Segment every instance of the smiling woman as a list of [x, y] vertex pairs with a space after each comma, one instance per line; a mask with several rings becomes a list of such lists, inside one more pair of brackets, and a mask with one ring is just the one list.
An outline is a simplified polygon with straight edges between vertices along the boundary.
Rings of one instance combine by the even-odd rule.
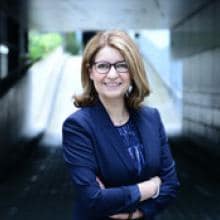
[[[125, 97], [127, 105], [133, 108], [137, 108], [144, 99], [145, 96], [149, 95], [150, 91], [143, 62], [139, 52], [135, 44], [125, 32], [118, 31], [99, 33], [94, 37], [91, 40], [87, 45], [84, 51], [81, 70], [82, 78], [82, 85], [84, 89], [83, 94], [74, 97], [76, 106], [81, 107], [94, 104], [99, 96], [95, 89], [93, 81], [91, 78], [91, 74], [95, 69], [98, 74], [101, 71], [97, 71], [97, 61], [102, 61], [112, 64], [120, 61], [120, 64], [114, 65], [114, 70], [110, 67], [106, 75], [111, 78], [112, 71], [116, 70], [118, 77], [125, 76], [129, 75], [130, 79], [129, 89], [128, 90], [130, 94], [129, 98]], [[118, 65], [123, 64], [129, 70], [125, 72], [118, 70]], [[109, 58], [114, 59], [112, 60], [108, 60]], [[104, 56], [102, 58], [102, 52]], [[107, 56], [112, 56], [108, 58]]]
[[137, 219], [151, 220], [160, 211], [175, 197], [179, 183], [176, 175], [175, 164], [170, 151], [163, 125], [157, 110], [149, 107], [143, 106], [142, 102], [149, 93], [149, 87], [142, 59], [135, 44], [125, 32], [115, 30], [97, 33], [90, 41], [85, 49], [82, 61], [82, 79], [83, 91], [82, 95], [75, 96], [75, 105], [81, 108], [68, 117], [63, 124], [63, 146], [64, 158], [69, 168], [76, 194], [73, 216], [73, 219], [82, 220]]

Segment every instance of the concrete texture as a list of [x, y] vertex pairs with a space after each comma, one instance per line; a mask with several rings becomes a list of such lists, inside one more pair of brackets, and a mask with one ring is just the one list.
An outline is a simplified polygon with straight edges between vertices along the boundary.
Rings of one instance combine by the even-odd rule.
[[[170, 102], [172, 96], [172, 102], [171, 104], [172, 108], [166, 110], [166, 114], [173, 114], [173, 111], [177, 113], [181, 119], [182, 113], [182, 89], [183, 85], [182, 76], [182, 65], [181, 61], [172, 59], [171, 53], [170, 36], [170, 32], [167, 28], [167, 30], [147, 31], [142, 31], [138, 32], [140, 37], [134, 39], [136, 42], [140, 49], [142, 55], [146, 63], [147, 63], [146, 68], [148, 74], [150, 78], [154, 77], [153, 84], [150, 85], [153, 92], [153, 94], [159, 92], [156, 90], [160, 90], [158, 98], [159, 98], [157, 102], [160, 101], [160, 106], [167, 102], [161, 97], [167, 96]], [[153, 85], [156, 81], [161, 82], [157, 85]], [[166, 88], [164, 92], [163, 90], [164, 86]], [[158, 78], [158, 80], [155, 79]]]
[[145, 60], [145, 64], [147, 71], [147, 73], [149, 80], [151, 91], [150, 97], [146, 97], [145, 101], [145, 105], [157, 108], [159, 111], [163, 122], [167, 133], [171, 136], [176, 135], [180, 135], [182, 131], [182, 128], [181, 115], [178, 108], [176, 106], [172, 96], [169, 91], [168, 87], [166, 85], [160, 77], [160, 76], [146, 59]]
[[52, 146], [56, 145], [61, 146], [61, 135], [62, 124], [66, 117], [76, 110], [73, 104], [73, 100], [72, 96], [75, 94], [79, 94], [82, 90], [81, 85], [81, 76], [80, 69], [82, 56], [71, 56], [66, 54], [65, 56], [67, 57], [64, 67], [62, 69], [61, 77], [59, 81], [59, 85], [56, 92], [56, 97], [53, 101], [53, 109], [50, 114], [50, 120], [45, 131], [45, 134], [42, 140], [43, 145]]
[[172, 46], [173, 46], [172, 51], [174, 57], [183, 57], [190, 56], [194, 54], [199, 53], [202, 51], [213, 49], [220, 46], [220, 28], [219, 23], [220, 15], [219, 17], [220, 5], [220, 1], [209, 1], [209, 4], [206, 4], [201, 7], [188, 16], [187, 16], [181, 21], [171, 28]]
[[172, 29], [172, 48], [174, 59], [180, 60], [182, 63], [183, 79], [183, 134], [194, 142], [200, 147], [204, 154], [208, 153], [220, 157], [220, 123], [219, 119], [220, 113], [220, 101], [219, 97], [220, 93], [220, 76], [219, 78], [220, 62], [219, 36], [220, 30], [219, 22], [220, 6], [220, 1], [213, 1], [212, 3], [196, 12], [191, 16], [187, 18], [181, 23]]
[[71, 182], [66, 167], [65, 167], [60, 148], [50, 148], [35, 145], [31, 155], [19, 167], [18, 165], [15, 172], [6, 180], [0, 184], [0, 219], [5, 220], [38, 220], [40, 219], [45, 220], [52, 219], [56, 220], [65, 219], [71, 219], [72, 210], [72, 199], [74, 195], [72, 189]]
[[29, 7], [29, 27], [43, 31], [60, 31], [64, 32], [76, 30], [99, 30], [116, 28], [125, 29], [160, 29], [169, 28], [175, 25], [181, 21], [186, 17], [191, 15], [193, 12], [210, 3], [212, 0], [201, 0], [197, 1], [185, 0], [184, 1], [180, 0], [149, 0], [145, 1], [141, 0], [136, 1], [130, 0], [124, 0], [116, 1], [118, 0], [106, 1], [96, 0], [92, 1], [86, 0], [81, 1], [69, 0], [62, 1], [56, 0], [30, 0], [28, 5]]
[[56, 85], [59, 79], [60, 69], [64, 60], [63, 61], [62, 51], [58, 49], [57, 51], [43, 61], [40, 62], [34, 65], [20, 81], [18, 81], [16, 85], [9, 90], [7, 94], [0, 98], [0, 104], [1, 107], [0, 116], [0, 178], [7, 174], [8, 170], [16, 164], [19, 164], [21, 159], [29, 150], [27, 145], [29, 141], [31, 141], [43, 133], [47, 125], [51, 109], [52, 108], [53, 96], [56, 91]]

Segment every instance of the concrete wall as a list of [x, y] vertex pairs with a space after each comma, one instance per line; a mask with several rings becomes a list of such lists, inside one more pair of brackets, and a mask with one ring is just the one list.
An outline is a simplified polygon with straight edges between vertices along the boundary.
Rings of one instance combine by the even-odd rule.
[[24, 149], [23, 148], [24, 145], [20, 144], [24, 141], [24, 137], [22, 133], [22, 126], [26, 113], [27, 101], [26, 97], [28, 93], [27, 77], [25, 77], [19, 81], [20, 82], [10, 89], [6, 95], [0, 98], [0, 104], [1, 108], [0, 115], [0, 169], [0, 176], [3, 176], [3, 171], [6, 172], [7, 165], [14, 163], [19, 158], [18, 154], [23, 154]]
[[137, 44], [138, 44], [141, 52], [143, 56], [148, 63], [155, 71], [160, 77], [164, 83], [165, 86], [168, 90], [172, 98], [179, 116], [181, 116], [182, 110], [182, 83], [183, 85], [182, 78], [182, 62], [174, 59], [172, 59], [170, 51], [170, 31], [167, 29], [161, 29], [163, 30], [151, 31], [139, 31], [140, 35], [139, 35], [138, 39], [135, 39]]
[[66, 57], [61, 48], [59, 48], [46, 58], [33, 65], [23, 77], [9, 89], [7, 93], [0, 97], [0, 179], [5, 177], [15, 166], [20, 164], [27, 154], [35, 147], [34, 143], [41, 137], [49, 123], [51, 111], [52, 111], [54, 99], [56, 95], [57, 89], [62, 71], [62, 68], [65, 62]]
[[194, 142], [198, 144], [205, 152], [209, 152], [214, 155], [220, 155], [220, 75], [220, 26], [220, 1], [212, 1], [212, 2], [189, 16], [173, 28], [171, 33], [172, 41], [172, 47], [173, 59], [182, 63], [183, 81], [183, 131], [185, 136], [190, 138]]

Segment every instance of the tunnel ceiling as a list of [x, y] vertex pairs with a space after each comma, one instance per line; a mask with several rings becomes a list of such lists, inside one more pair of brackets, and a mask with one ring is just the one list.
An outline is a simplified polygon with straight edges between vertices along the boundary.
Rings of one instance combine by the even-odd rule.
[[132, 29], [156, 29], [169, 28], [180, 22], [185, 18], [192, 15], [195, 11], [199, 10], [205, 5], [212, 1], [210, 0], [142, 0], [98, 0], [29, 0], [29, 28], [41, 31], [59, 31], [63, 32], [75, 30], [86, 30], [109, 29], [113, 28]]

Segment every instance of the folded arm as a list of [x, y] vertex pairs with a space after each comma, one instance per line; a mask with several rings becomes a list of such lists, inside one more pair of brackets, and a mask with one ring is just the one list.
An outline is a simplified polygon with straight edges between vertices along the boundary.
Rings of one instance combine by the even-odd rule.
[[89, 134], [85, 130], [79, 123], [71, 119], [69, 119], [64, 122], [63, 127], [63, 146], [64, 158], [67, 163], [69, 167], [75, 190], [78, 194], [82, 202], [91, 214], [95, 215], [99, 215], [108, 216], [121, 212], [127, 209], [134, 209], [137, 205], [140, 199], [140, 193], [137, 185], [123, 186], [119, 187], [102, 189], [99, 184], [96, 180], [97, 168], [94, 152]]
[[[150, 199], [155, 193], [157, 189], [157, 184], [155, 184], [155, 179], [149, 180], [129, 186], [125, 186], [110, 188], [102, 188], [96, 178], [97, 172], [97, 166], [92, 142], [88, 132], [86, 130], [81, 124], [72, 119], [67, 119], [63, 125], [63, 146], [64, 158], [69, 167], [75, 190], [78, 194], [81, 200], [84, 205], [92, 215], [112, 216], [126, 212], [126, 210], [132, 211], [136, 214], [142, 214], [143, 211], [144, 215], [152, 211], [153, 206], [153, 212], [157, 210], [156, 201], [160, 201], [163, 196], [163, 188], [165, 189], [165, 193], [167, 196], [167, 182], [165, 176], [170, 174], [166, 172], [166, 166], [164, 172], [162, 169], [161, 176], [162, 181], [165, 180], [165, 184], [162, 184], [160, 196], [154, 200]], [[138, 206], [139, 210], [135, 212]], [[148, 205], [149, 202], [153, 204]]]
[[179, 183], [176, 172], [175, 162], [172, 157], [167, 137], [165, 133], [165, 130], [163, 125], [159, 114], [157, 110], [156, 112], [159, 122], [159, 134], [161, 149], [161, 153], [160, 157], [161, 163], [161, 167], [159, 177], [160, 177], [162, 182], [160, 188], [160, 192], [158, 197], [154, 199], [151, 198], [140, 203], [139, 208], [144, 214], [146, 216], [153, 216], [157, 213], [164, 209], [176, 196], [177, 190], [180, 184]]

